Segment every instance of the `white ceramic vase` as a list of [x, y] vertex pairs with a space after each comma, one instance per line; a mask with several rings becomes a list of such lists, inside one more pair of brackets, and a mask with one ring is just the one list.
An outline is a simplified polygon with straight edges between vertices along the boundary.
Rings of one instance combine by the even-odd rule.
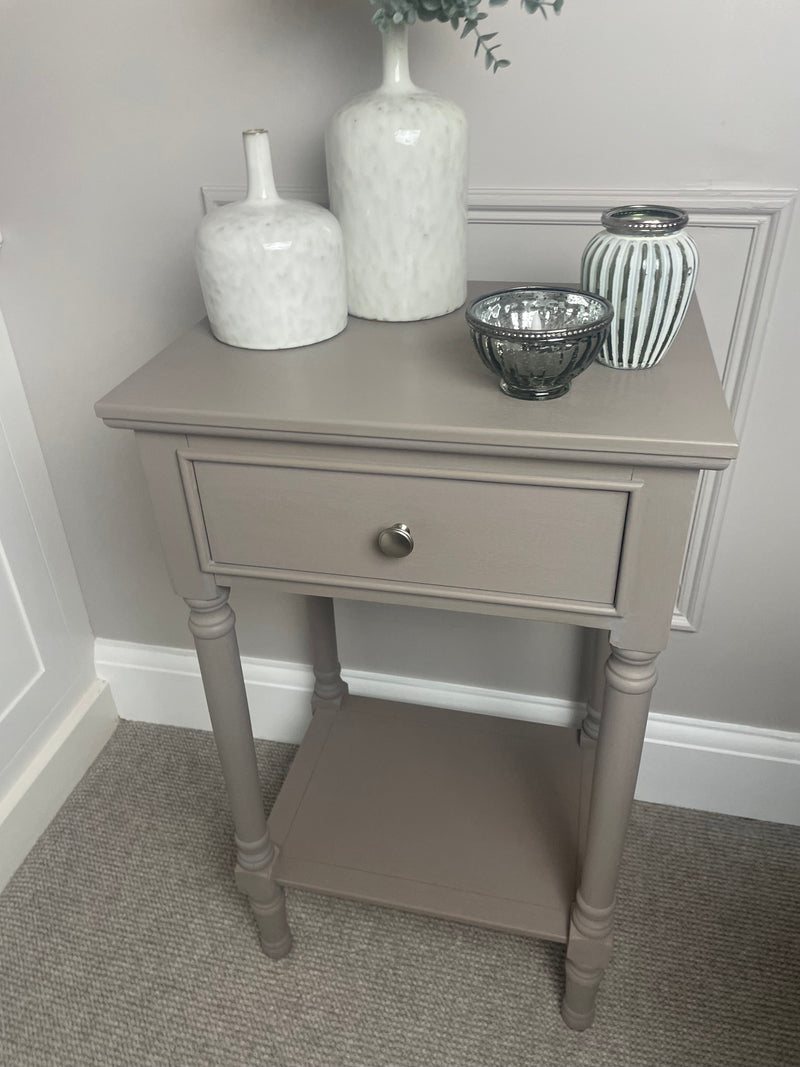
[[247, 199], [208, 212], [197, 229], [195, 260], [211, 330], [220, 341], [236, 347], [275, 350], [313, 344], [343, 331], [347, 321], [346, 285], [342, 231], [335, 217], [321, 206], [305, 201], [283, 199], [277, 194], [272, 171], [269, 137], [266, 130], [247, 130], [243, 135], [247, 172]]
[[333, 115], [326, 132], [326, 153], [330, 206], [342, 225], [345, 240], [349, 310], [353, 315], [375, 320], [410, 321], [443, 315], [459, 307], [466, 299], [467, 197], [467, 124], [465, 114], [452, 102], [415, 86], [409, 77], [407, 26], [399, 23], [383, 35], [383, 82], [379, 89], [356, 97]]
[[607, 298], [615, 310], [608, 337], [597, 360], [616, 369], [632, 370], [653, 368], [664, 357], [682, 324], [696, 284], [698, 261], [697, 247], [684, 229], [689, 219], [681, 209], [654, 205], [630, 205], [605, 211], [601, 220], [605, 229], [590, 240], [582, 256], [581, 279], [583, 288]]

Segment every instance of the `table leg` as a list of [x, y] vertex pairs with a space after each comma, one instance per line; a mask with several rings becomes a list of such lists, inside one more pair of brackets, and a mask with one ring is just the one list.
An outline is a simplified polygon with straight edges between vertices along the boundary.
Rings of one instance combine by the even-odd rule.
[[262, 800], [250, 718], [235, 630], [235, 616], [228, 603], [228, 589], [220, 589], [218, 597], [208, 600], [186, 599], [190, 609], [189, 626], [194, 638], [212, 726], [233, 816], [238, 860], [235, 875], [237, 885], [249, 898], [259, 931], [263, 951], [274, 959], [284, 956], [291, 950], [292, 940], [286, 917], [283, 889], [273, 881], [271, 874], [276, 852], [269, 833]]
[[566, 963], [566, 986], [561, 1012], [567, 1025], [576, 1030], [588, 1029], [594, 1019], [596, 994], [604, 970], [610, 960], [616, 883], [635, 789], [651, 694], [656, 680], [655, 662], [657, 654], [611, 647], [611, 655], [606, 665], [602, 715], [595, 761], [588, 829], [580, 882], [572, 911]]
[[580, 737], [581, 743], [592, 742], [596, 741], [599, 735], [605, 687], [605, 667], [610, 654], [609, 636], [608, 631], [599, 629], [591, 632], [593, 657], [591, 686]]
[[332, 708], [338, 711], [344, 696], [348, 693], [348, 688], [341, 678], [341, 671], [338, 655], [333, 604], [333, 599], [326, 597], [310, 596], [306, 598], [311, 638], [315, 685], [312, 697], [312, 708], [315, 712], [321, 708]]

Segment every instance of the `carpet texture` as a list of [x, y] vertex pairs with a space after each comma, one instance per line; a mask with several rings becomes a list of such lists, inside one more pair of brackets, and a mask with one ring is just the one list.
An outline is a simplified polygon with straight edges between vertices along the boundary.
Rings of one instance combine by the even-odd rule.
[[[615, 957], [601, 987], [596, 1027], [581, 1035], [566, 1030], [559, 1016], [564, 948], [447, 922], [290, 891], [287, 900], [296, 945], [288, 959], [273, 963], [259, 952], [248, 908], [232, 883], [231, 825], [211, 735], [124, 722], [0, 897], [0, 1063], [5, 1067], [250, 1067], [652, 1067], [797, 1067], [800, 1063], [800, 829], [643, 804], [635, 806], [621, 879]], [[294, 754], [291, 746], [260, 742], [258, 749], [268, 805]]]

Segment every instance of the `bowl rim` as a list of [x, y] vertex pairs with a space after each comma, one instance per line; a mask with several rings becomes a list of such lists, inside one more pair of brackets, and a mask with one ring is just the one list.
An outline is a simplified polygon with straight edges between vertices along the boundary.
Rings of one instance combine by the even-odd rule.
[[[483, 294], [471, 301], [465, 310], [465, 316], [470, 329], [477, 330], [498, 338], [508, 340], [532, 340], [555, 341], [567, 338], [578, 339], [585, 337], [605, 328], [610, 324], [614, 315], [613, 304], [603, 296], [578, 287], [561, 284], [536, 284], [520, 285]], [[491, 298], [530, 292], [562, 292], [583, 296], [596, 301], [605, 308], [604, 314], [590, 323], [563, 329], [546, 329], [541, 330], [505, 328], [488, 323], [474, 315], [473, 310], [478, 304]]]

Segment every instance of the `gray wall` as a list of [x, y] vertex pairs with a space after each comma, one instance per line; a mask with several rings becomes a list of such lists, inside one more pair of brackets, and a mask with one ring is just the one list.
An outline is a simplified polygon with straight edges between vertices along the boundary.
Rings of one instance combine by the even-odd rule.
[[[332, 108], [378, 79], [379, 44], [366, 0], [82, 0], [6, 0], [0, 44], [3, 160], [0, 164], [0, 226], [7, 240], [0, 261], [0, 298], [96, 635], [172, 647], [189, 645], [184, 609], [169, 589], [130, 434], [109, 431], [93, 418], [92, 402], [204, 314], [191, 259], [193, 231], [201, 212], [199, 186], [242, 185], [241, 129], [263, 125], [271, 130], [278, 185], [315, 188], [325, 184], [321, 133]], [[492, 78], [448, 28], [428, 25], [412, 32], [412, 72], [419, 83], [457, 99], [469, 114], [472, 143], [471, 185], [484, 188], [785, 187], [800, 185], [800, 81], [793, 75], [800, 9], [788, 3], [756, 5], [738, 0], [676, 0], [672, 3], [569, 0], [558, 20], [525, 17], [514, 3], [490, 14], [513, 66]], [[800, 266], [795, 220], [752, 400], [700, 633], [677, 633], [663, 660], [656, 710], [784, 729], [797, 729], [798, 687], [796, 606], [800, 589], [795, 545], [800, 529], [795, 457], [800, 453], [798, 361], [793, 323]], [[342, 654], [350, 666], [565, 697], [577, 696], [579, 631], [356, 604], [341, 604]], [[306, 661], [301, 609], [291, 598], [245, 591], [236, 597], [243, 652]]]

